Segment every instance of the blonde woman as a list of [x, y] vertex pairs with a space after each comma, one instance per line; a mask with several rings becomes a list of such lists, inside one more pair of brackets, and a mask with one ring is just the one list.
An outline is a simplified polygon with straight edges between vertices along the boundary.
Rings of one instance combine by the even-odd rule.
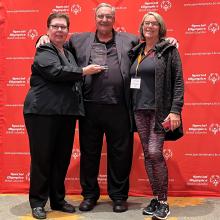
[[154, 197], [146, 208], [143, 209], [143, 214], [148, 215], [152, 215], [159, 219], [166, 219], [170, 213], [169, 206], [167, 202], [168, 180], [168, 172], [166, 163], [163, 154], [163, 148], [166, 132], [161, 124], [165, 121], [168, 122], [169, 128], [171, 135], [175, 133], [175, 130], [181, 126], [181, 118], [180, 116], [183, 104], [183, 94], [184, 92], [182, 70], [180, 57], [177, 48], [164, 39], [166, 35], [166, 27], [162, 17], [158, 13], [152, 12], [145, 14], [141, 23], [140, 28], [141, 38], [143, 42], [134, 48], [130, 52], [133, 62], [131, 69], [131, 81], [133, 108], [138, 133], [143, 147], [145, 162], [145, 166], [153, 193]]

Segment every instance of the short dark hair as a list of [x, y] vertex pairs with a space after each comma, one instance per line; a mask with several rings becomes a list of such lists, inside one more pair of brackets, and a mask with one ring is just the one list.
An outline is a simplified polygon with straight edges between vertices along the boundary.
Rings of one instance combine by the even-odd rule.
[[70, 22], [69, 17], [68, 15], [60, 13], [54, 13], [50, 14], [47, 20], [47, 26], [49, 29], [52, 20], [56, 18], [64, 18], [65, 19], [67, 24], [67, 28], [69, 29]]

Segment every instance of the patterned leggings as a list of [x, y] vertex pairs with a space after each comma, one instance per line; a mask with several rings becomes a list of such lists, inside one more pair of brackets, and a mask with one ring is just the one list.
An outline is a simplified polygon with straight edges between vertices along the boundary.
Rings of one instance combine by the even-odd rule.
[[158, 197], [158, 200], [167, 201], [168, 179], [168, 171], [167, 166], [165, 160], [163, 156], [163, 146], [165, 135], [162, 133], [158, 134], [154, 132], [155, 118], [155, 114], [153, 110], [137, 110], [135, 113], [135, 119], [139, 136], [142, 144], [145, 160], [145, 166], [153, 193], [153, 195]]

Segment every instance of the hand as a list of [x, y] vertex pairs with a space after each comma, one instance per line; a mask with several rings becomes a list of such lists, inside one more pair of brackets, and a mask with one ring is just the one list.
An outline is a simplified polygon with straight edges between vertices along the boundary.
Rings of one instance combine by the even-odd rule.
[[85, 67], [83, 67], [83, 75], [90, 75], [101, 72], [101, 71], [105, 69], [104, 67], [96, 64], [91, 64]]
[[50, 40], [48, 36], [46, 35], [44, 35], [40, 37], [36, 45], [36, 48], [40, 46], [41, 45], [48, 43], [50, 43]]
[[168, 40], [170, 44], [174, 45], [174, 47], [175, 45], [177, 49], [179, 46], [179, 44], [176, 38], [170, 37], [166, 38], [166, 40]]
[[164, 122], [165, 121], [169, 119], [170, 119], [171, 129], [172, 131], [179, 127], [181, 124], [180, 115], [179, 114], [171, 113], [165, 118]]

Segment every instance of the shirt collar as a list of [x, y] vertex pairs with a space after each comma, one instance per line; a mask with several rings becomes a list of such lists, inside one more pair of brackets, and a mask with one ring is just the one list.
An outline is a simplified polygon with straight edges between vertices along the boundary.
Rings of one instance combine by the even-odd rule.
[[110, 44], [114, 42], [115, 42], [115, 31], [116, 30], [112, 29], [112, 33], [113, 33], [112, 39], [108, 40], [110, 41], [104, 42], [100, 41], [98, 38], [97, 34], [97, 30], [96, 29], [95, 38], [95, 42], [100, 43], [106, 44]]

